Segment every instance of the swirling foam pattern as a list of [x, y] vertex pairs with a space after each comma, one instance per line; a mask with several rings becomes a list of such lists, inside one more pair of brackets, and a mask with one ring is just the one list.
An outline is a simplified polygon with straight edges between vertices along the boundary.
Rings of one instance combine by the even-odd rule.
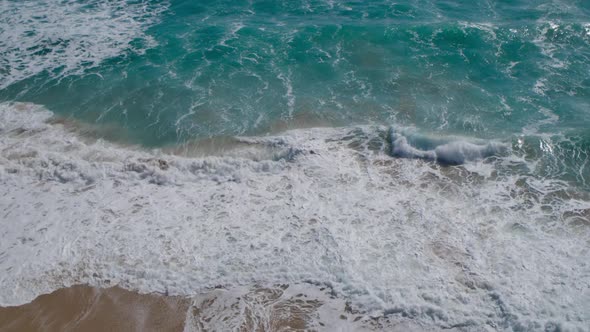
[[0, 89], [4, 89], [12, 84], [44, 73], [57, 80], [69, 75], [82, 75], [85, 70], [98, 66], [103, 60], [118, 56], [126, 52], [144, 53], [146, 47], [154, 46], [155, 41], [143, 32], [155, 22], [160, 12], [165, 9], [166, 5], [150, 4], [144, 1], [81, 1], [71, 0], [49, 1], [20, 1], [8, 0], [0, 2], [0, 79]]

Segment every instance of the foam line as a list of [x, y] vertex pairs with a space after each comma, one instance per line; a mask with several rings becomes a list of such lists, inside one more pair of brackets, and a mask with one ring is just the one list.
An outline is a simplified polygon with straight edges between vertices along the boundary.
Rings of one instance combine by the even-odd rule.
[[[461, 326], [477, 329], [523, 330], [557, 326], [564, 330], [586, 329], [590, 318], [587, 308], [590, 298], [584, 287], [590, 283], [587, 246], [589, 234], [590, 200], [567, 183], [518, 171], [518, 159], [511, 155], [447, 168], [421, 159], [394, 158], [382, 152], [377, 143], [383, 132], [380, 128], [316, 128], [287, 131], [277, 136], [250, 138], [245, 146], [264, 146], [245, 155], [235, 154], [198, 158], [188, 158], [82, 138], [59, 122], [46, 123], [50, 112], [35, 104], [0, 104], [0, 272], [0, 305], [26, 303], [38, 295], [68, 285], [86, 283], [97, 286], [117, 285], [134, 290], [191, 296], [220, 285], [229, 290], [242, 285], [306, 284], [329, 285], [330, 294], [369, 316], [403, 318], [418, 324], [446, 328]], [[300, 151], [268, 159], [269, 146], [274, 157], [278, 151]], [[477, 158], [488, 153], [477, 150]]]

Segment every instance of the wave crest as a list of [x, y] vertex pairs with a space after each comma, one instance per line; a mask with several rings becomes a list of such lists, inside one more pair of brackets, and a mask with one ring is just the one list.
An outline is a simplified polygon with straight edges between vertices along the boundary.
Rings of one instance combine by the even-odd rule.
[[[418, 138], [414, 137], [409, 137], [393, 132], [391, 136], [392, 145], [391, 152], [393, 156], [408, 158], [416, 158], [435, 161], [447, 165], [459, 165], [471, 161], [478, 161], [493, 156], [498, 156], [504, 154], [509, 150], [509, 146], [503, 143], [490, 141], [488, 142], [477, 142], [477, 143], [459, 139], [451, 140], [447, 139], [442, 141], [423, 136]], [[416, 144], [417, 139], [427, 146], [435, 146], [430, 148], [423, 148]]]

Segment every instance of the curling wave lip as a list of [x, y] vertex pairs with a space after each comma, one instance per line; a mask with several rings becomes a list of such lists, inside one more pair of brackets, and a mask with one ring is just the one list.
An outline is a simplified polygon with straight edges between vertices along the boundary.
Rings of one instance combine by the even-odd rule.
[[[467, 140], [443, 138], [434, 139], [424, 135], [414, 135], [405, 136], [391, 129], [390, 136], [392, 146], [391, 151], [393, 156], [408, 158], [416, 158], [435, 161], [447, 165], [459, 165], [471, 161], [478, 161], [493, 156], [498, 156], [505, 155], [509, 150], [509, 145], [503, 143], [491, 141], [487, 142], [471, 142]], [[420, 147], [421, 144], [426, 147]]]

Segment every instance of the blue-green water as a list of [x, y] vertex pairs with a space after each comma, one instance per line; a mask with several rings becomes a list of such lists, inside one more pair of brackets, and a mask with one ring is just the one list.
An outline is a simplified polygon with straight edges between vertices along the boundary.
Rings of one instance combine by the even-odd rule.
[[[590, 321], [590, 264], [590, 1], [385, 1], [276, 0], [272, 1], [0, 0], [0, 282], [0, 305], [20, 304], [56, 288], [78, 283], [191, 296], [215, 288], [211, 307], [188, 310], [187, 322], [209, 330], [236, 330], [253, 323], [269, 331], [281, 302], [296, 312], [308, 312], [305, 326], [315, 331], [410, 326], [407, 330], [528, 331], [586, 331]], [[299, 306], [302, 294], [319, 299]], [[284, 291], [296, 297], [278, 301]]]
[[[14, 0], [2, 2], [1, 82], [0, 101], [18, 100], [42, 104], [58, 114], [93, 123], [117, 126], [116, 136], [105, 138], [128, 140], [148, 146], [162, 146], [194, 139], [236, 135], [259, 135], [281, 128], [318, 124], [336, 126], [367, 124], [409, 126], [428, 133], [514, 141], [524, 135], [538, 155], [542, 139], [555, 146], [553, 152], [566, 161], [561, 171], [584, 183], [589, 175], [586, 165], [590, 141], [590, 4], [585, 1], [417, 1], [413, 2], [369, 1], [174, 1], [167, 2], [147, 1], [112, 1], [106, 5], [96, 1], [63, 1], [61, 6], [46, 1], [27, 1], [27, 7]], [[22, 24], [22, 29], [10, 28]]]

